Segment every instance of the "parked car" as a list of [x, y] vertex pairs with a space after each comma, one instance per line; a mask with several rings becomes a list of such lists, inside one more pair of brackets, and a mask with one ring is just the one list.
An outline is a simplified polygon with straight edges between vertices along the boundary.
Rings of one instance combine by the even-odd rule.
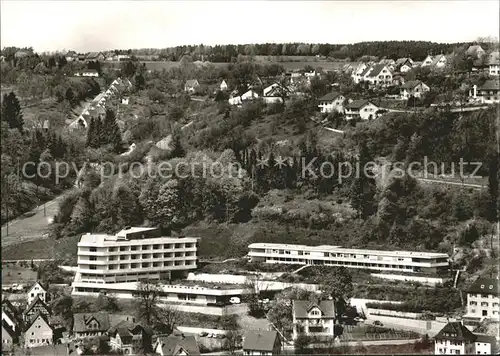
[[383, 326], [383, 324], [379, 321], [377, 320], [373, 322], [373, 325], [376, 326]]
[[227, 337], [223, 334], [219, 334], [218, 333], [217, 338], [221, 339], [225, 339], [223, 338]]
[[204, 331], [199, 334], [200, 337], [204, 337], [208, 335], [208, 333]]
[[239, 304], [241, 303], [241, 299], [238, 297], [231, 297], [229, 301], [232, 304]]

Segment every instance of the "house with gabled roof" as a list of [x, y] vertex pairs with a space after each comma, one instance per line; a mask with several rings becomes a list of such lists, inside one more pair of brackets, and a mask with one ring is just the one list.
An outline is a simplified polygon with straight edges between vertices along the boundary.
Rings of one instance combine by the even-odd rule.
[[291, 90], [287, 87], [279, 83], [273, 83], [273, 84], [263, 89], [263, 98], [264, 102], [270, 104], [270, 103], [283, 102], [283, 98], [287, 97], [291, 94]]
[[220, 83], [220, 87], [219, 85], [221, 91], [225, 91], [228, 90], [228, 85], [226, 81], [227, 80], [222, 80], [221, 85]]
[[190, 79], [192, 80], [187, 80], [184, 87], [184, 91], [188, 93], [194, 93], [200, 86], [200, 85], [197, 79]]
[[54, 344], [54, 330], [50, 325], [46, 316], [41, 313], [39, 313], [33, 317], [31, 321], [27, 326], [24, 336], [24, 343], [26, 348], [29, 348], [37, 346], [50, 345]]
[[471, 354], [492, 354], [496, 347], [496, 341], [494, 337], [488, 335], [476, 334], [469, 330], [463, 323], [463, 321], [448, 322], [438, 333], [434, 338], [435, 340], [435, 354], [460, 354], [464, 355]]
[[318, 99], [319, 102], [318, 106], [321, 113], [329, 113], [335, 111], [340, 113], [344, 113], [344, 105], [345, 97], [337, 92], [331, 92]]
[[366, 63], [362, 62], [352, 71], [352, 72], [351, 76], [355, 84], [356, 84], [360, 83], [363, 79], [364, 75], [368, 72], [369, 67]]
[[445, 55], [441, 54], [434, 57], [432, 62], [430, 65], [432, 69], [441, 69], [446, 67], [448, 63], [448, 59]]
[[384, 86], [392, 84], [392, 73], [390, 69], [384, 64], [377, 64], [373, 66], [363, 74], [363, 81], [371, 84], [377, 86]]
[[82, 339], [91, 338], [103, 335], [107, 332], [110, 327], [109, 322], [109, 314], [104, 312], [99, 312], [97, 313], [78, 313], [74, 314], [73, 334], [76, 339]]
[[65, 54], [65, 58], [67, 62], [71, 62], [77, 60], [78, 60], [78, 54], [74, 51], [70, 50]]
[[48, 292], [48, 288], [41, 283], [41, 282], [37, 281], [28, 291], [27, 294], [27, 298], [28, 304], [32, 304], [31, 303], [35, 298], [37, 295], [43, 302], [47, 303], [50, 300]]
[[29, 323], [32, 319], [34, 317], [38, 314], [41, 314], [47, 317], [47, 318], [51, 315], [51, 311], [48, 305], [37, 295], [34, 300], [30, 303], [26, 309], [23, 314], [23, 320], [27, 323]]
[[466, 316], [469, 318], [484, 319], [499, 319], [499, 279], [479, 278], [467, 289], [467, 312]]
[[4, 322], [15, 332], [19, 333], [23, 326], [22, 325], [22, 321], [21, 319], [20, 321], [15, 312], [13, 312], [8, 308], [2, 308], [2, 322]]
[[414, 64], [411, 58], [398, 58], [396, 61], [394, 68], [394, 69], [396, 72], [405, 73], [411, 70], [412, 69]]
[[71, 342], [65, 343], [50, 345], [33, 347], [29, 349], [29, 355], [32, 356], [75, 356], [82, 355], [84, 352], [83, 348], [80, 347]]
[[335, 311], [333, 300], [312, 301], [306, 300], [292, 300], [293, 326], [293, 339], [296, 340], [299, 335], [302, 334], [309, 336], [319, 336], [334, 337]]
[[175, 332], [170, 335], [166, 336], [158, 336], [157, 340], [153, 347], [153, 351], [157, 354], [164, 356], [199, 356], [200, 352], [199, 347], [194, 336], [190, 335], [189, 336], [178, 332]]
[[139, 352], [139, 350], [143, 350], [147, 345], [151, 345], [153, 330], [138, 323], [127, 320], [122, 320], [117, 324], [110, 328], [107, 333], [110, 338], [110, 342], [109, 342], [111, 349], [126, 354], [134, 354]]
[[480, 58], [486, 54], [485, 50], [479, 45], [472, 45], [466, 50], [465, 55], [469, 58], [476, 59]]
[[91, 52], [85, 57], [86, 61], [103, 61], [105, 58], [103, 53], [101, 52]]
[[402, 85], [400, 89], [400, 94], [402, 99], [406, 100], [412, 96], [417, 98], [421, 98], [425, 93], [430, 91], [430, 88], [424, 83], [418, 80], [412, 80], [414, 81], [409, 81]]
[[487, 57], [485, 62], [487, 67], [488, 67], [488, 75], [498, 77], [500, 73], [500, 53], [499, 51], [495, 51], [490, 53]]
[[2, 320], [2, 354], [11, 351], [15, 344], [19, 343], [18, 342], [19, 333], [15, 331], [14, 330], [3, 318]]
[[244, 335], [243, 344], [243, 355], [279, 355], [281, 352], [282, 344], [277, 332], [273, 330], [274, 331], [249, 331]]
[[420, 65], [422, 67], [426, 67], [432, 65], [433, 61], [434, 61], [434, 57], [432, 55], [428, 55], [422, 62]]
[[351, 102], [346, 105], [345, 115], [347, 120], [361, 118], [359, 119], [366, 120], [375, 119], [377, 116], [378, 107], [370, 101], [365, 99], [356, 100]]
[[470, 95], [472, 99], [484, 104], [491, 104], [500, 103], [500, 83], [498, 79], [488, 80], [481, 85], [474, 85], [471, 91]]

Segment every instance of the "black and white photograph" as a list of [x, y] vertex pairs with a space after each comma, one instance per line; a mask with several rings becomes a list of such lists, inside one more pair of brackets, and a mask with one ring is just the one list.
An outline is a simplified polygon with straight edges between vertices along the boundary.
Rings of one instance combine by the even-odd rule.
[[499, 319], [500, 211], [500, 4], [499, 0], [266, 0], [0, 0], [0, 136], [2, 356], [134, 355], [138, 356], [391, 355], [500, 355]]

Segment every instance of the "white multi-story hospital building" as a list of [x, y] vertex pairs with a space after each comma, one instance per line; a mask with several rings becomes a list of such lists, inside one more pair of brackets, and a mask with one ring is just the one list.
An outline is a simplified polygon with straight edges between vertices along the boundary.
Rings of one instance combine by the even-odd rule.
[[197, 246], [198, 238], [192, 237], [162, 237], [159, 228], [132, 227], [123, 230], [115, 235], [97, 234], [86, 234], [82, 236], [78, 244], [78, 267], [73, 286], [75, 292], [93, 292], [93, 287], [98, 288], [105, 284], [135, 282], [145, 279], [150, 280], [167, 281], [173, 278], [186, 276], [188, 272], [197, 269]]
[[357, 268], [392, 271], [434, 273], [448, 269], [449, 263], [449, 256], [444, 253], [412, 252], [413, 251], [387, 251], [343, 248], [339, 246], [333, 246], [327, 245], [317, 246], [265, 243], [254, 243], [249, 245], [249, 251], [248, 255], [252, 261], [259, 261], [269, 263], [280, 263], [310, 265], [317, 265], [340, 266], [352, 268]]

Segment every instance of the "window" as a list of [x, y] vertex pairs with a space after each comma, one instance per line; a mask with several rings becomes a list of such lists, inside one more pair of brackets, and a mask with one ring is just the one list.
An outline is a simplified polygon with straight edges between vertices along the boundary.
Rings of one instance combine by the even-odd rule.
[[90, 247], [89, 250], [91, 252], [97, 252], [97, 248], [95, 247]]
[[131, 246], [130, 250], [131, 248], [131, 251], [136, 251], [138, 248], [138, 246]]
[[89, 269], [94, 270], [98, 269], [97, 268], [97, 266], [95, 265], [89, 265]]

